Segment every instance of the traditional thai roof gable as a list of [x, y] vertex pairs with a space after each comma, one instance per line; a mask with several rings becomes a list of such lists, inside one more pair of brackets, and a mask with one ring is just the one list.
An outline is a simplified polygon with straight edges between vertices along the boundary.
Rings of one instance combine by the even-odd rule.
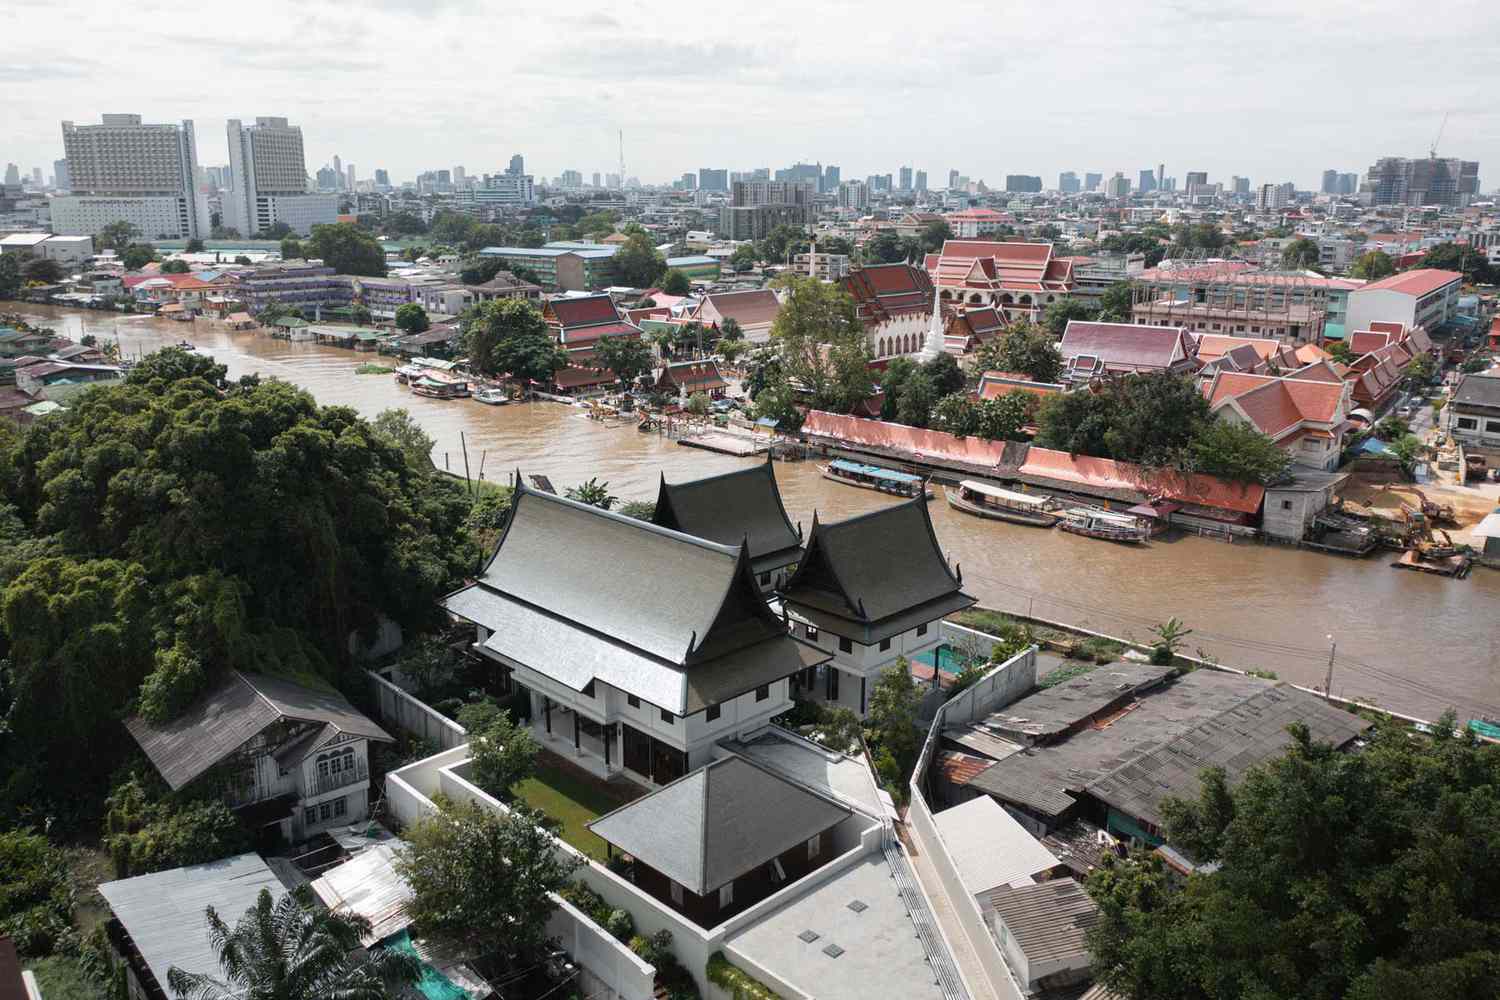
[[916, 314], [925, 315], [930, 312], [934, 293], [932, 280], [925, 270], [905, 263], [869, 265], [856, 269], [842, 279], [842, 285], [855, 301], [857, 313], [867, 329], [872, 329], [896, 317]]
[[818, 648], [790, 636], [782, 620], [769, 609], [756, 584], [745, 545], [725, 545], [534, 490], [517, 474], [518, 487], [496, 548], [478, 580], [443, 599], [446, 610], [487, 630], [482, 646], [502, 661], [524, 667], [579, 692], [597, 679], [679, 717], [689, 715], [829, 659]]
[[945, 349], [948, 353], [963, 354], [972, 351], [984, 342], [1001, 335], [1005, 327], [1005, 320], [994, 307], [987, 306], [966, 309], [953, 313], [948, 319], [944, 330]]
[[[1059, 345], [1060, 352], [1072, 370], [1093, 371], [1099, 368], [1118, 374], [1168, 371], [1185, 372], [1193, 369], [1197, 346], [1184, 328], [1073, 320], [1069, 322]], [[1073, 363], [1087, 360], [1089, 364], [1081, 366]]]
[[819, 627], [868, 646], [975, 604], [977, 600], [962, 591], [962, 574], [950, 568], [935, 536], [925, 498], [915, 499], [837, 522], [819, 522], [815, 517], [803, 559], [781, 593], [784, 604]]
[[926, 255], [925, 263], [936, 284], [943, 287], [962, 287], [1023, 292], [1067, 291], [1072, 281], [1072, 261], [1053, 257], [1051, 243], [1024, 243], [972, 240], [947, 240], [939, 253]]
[[1275, 442], [1299, 432], [1313, 431], [1332, 433], [1343, 421], [1347, 413], [1350, 388], [1344, 381], [1336, 378], [1322, 381], [1233, 373], [1221, 373], [1212, 381], [1207, 394], [1213, 411], [1229, 408]]
[[653, 521], [659, 526], [728, 545], [747, 543], [752, 571], [758, 575], [796, 563], [801, 557], [801, 532], [792, 526], [779, 493], [773, 465], [769, 455], [764, 463], [718, 475], [678, 484], [669, 484], [662, 475]]
[[599, 341], [606, 337], [639, 338], [641, 330], [621, 315], [612, 297], [607, 294], [598, 295], [561, 297], [547, 301], [543, 307], [543, 317], [553, 331], [558, 343], [567, 352], [569, 365], [585, 365], [594, 360]]

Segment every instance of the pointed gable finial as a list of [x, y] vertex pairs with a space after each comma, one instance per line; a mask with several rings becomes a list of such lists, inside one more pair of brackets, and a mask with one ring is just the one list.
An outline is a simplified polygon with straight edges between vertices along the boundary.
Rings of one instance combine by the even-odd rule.
[[800, 541], [803, 537], [803, 530], [802, 523], [799, 519], [796, 526], [797, 535]]
[[697, 644], [697, 634], [695, 628], [691, 633], [687, 652], [691, 655]]
[[859, 614], [864, 618], [869, 618], [864, 606], [862, 597], [856, 598]]
[[957, 582], [961, 587], [963, 583], [963, 578], [961, 566], [961, 562], [955, 564], [955, 573]]

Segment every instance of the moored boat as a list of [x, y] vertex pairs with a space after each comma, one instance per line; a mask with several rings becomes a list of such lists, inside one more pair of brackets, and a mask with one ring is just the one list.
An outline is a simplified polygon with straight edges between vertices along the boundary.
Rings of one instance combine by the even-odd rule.
[[510, 399], [503, 388], [495, 387], [485, 387], [473, 393], [472, 398], [481, 403], [489, 405], [504, 405], [509, 403]]
[[1057, 527], [1066, 532], [1103, 540], [1125, 543], [1143, 543], [1149, 539], [1149, 529], [1143, 526], [1136, 517], [1090, 508], [1071, 508], [1061, 512]]
[[470, 394], [466, 380], [431, 372], [411, 381], [411, 387], [414, 394], [432, 398], [449, 399], [466, 397]]
[[850, 485], [899, 496], [933, 498], [934, 494], [921, 476], [836, 458], [821, 468], [824, 478]]
[[397, 382], [404, 385], [409, 384], [411, 380], [420, 378], [425, 374], [427, 370], [420, 366], [407, 364], [396, 368], [394, 372], [394, 377]]
[[974, 481], [961, 481], [957, 490], [945, 487], [944, 492], [950, 508], [979, 517], [1041, 527], [1050, 527], [1056, 525], [1060, 517], [1055, 500], [1049, 497], [1017, 492]]

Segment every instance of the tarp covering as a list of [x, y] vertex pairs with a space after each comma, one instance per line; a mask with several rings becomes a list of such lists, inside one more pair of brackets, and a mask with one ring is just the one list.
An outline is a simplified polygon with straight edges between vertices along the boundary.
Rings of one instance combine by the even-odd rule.
[[830, 462], [830, 467], [837, 470], [903, 485], [920, 482], [923, 477], [913, 474], [905, 473], [841, 459], [837, 459]]

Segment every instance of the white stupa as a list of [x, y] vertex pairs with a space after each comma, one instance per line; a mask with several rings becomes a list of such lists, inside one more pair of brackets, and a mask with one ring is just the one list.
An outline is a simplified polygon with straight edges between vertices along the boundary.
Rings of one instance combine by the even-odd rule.
[[934, 281], [933, 296], [933, 307], [928, 330], [922, 348], [916, 358], [922, 362], [929, 361], [944, 353], [944, 332], [939, 291]]

